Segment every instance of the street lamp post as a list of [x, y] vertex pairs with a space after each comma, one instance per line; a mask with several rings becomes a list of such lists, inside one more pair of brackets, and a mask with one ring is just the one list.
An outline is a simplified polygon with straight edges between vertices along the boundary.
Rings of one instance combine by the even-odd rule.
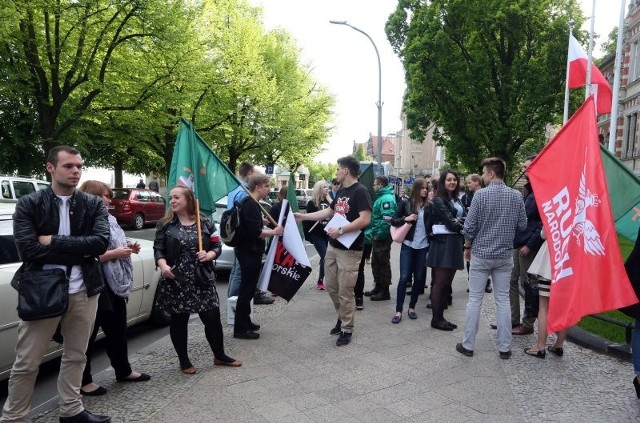
[[382, 113], [381, 88], [381, 65], [380, 56], [376, 45], [372, 38], [364, 31], [344, 21], [329, 20], [330, 24], [345, 25], [365, 35], [370, 41], [374, 47], [378, 63], [378, 101], [376, 104], [377, 109], [378, 139], [377, 151], [378, 173], [380, 175], [384, 174], [382, 167]]

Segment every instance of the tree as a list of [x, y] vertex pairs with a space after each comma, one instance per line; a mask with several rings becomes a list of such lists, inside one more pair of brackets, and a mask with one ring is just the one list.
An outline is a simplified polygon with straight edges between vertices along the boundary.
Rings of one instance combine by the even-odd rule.
[[602, 49], [605, 53], [605, 57], [612, 54], [616, 54], [617, 42], [618, 27], [616, 26], [610, 31], [608, 35], [607, 40], [602, 43]]
[[403, 107], [412, 138], [422, 140], [432, 123], [442, 130], [436, 133], [437, 142], [446, 147], [447, 160], [465, 170], [477, 171], [481, 157], [498, 156], [506, 160], [511, 169], [515, 164], [515, 159], [521, 149], [540, 149], [544, 142], [545, 126], [558, 121], [562, 108], [565, 82], [568, 21], [572, 17], [579, 28], [584, 18], [574, 0], [553, 0], [504, 2], [500, 0], [436, 0], [425, 2], [414, 0], [401, 0], [386, 24], [387, 37], [404, 63], [407, 86]]

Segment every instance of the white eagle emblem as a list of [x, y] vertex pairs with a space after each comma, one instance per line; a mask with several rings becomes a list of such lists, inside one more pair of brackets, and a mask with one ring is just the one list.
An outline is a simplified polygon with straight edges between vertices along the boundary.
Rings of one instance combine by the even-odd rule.
[[575, 202], [575, 215], [573, 223], [573, 235], [575, 236], [578, 246], [583, 246], [585, 252], [591, 255], [604, 255], [605, 251], [604, 247], [601, 241], [599, 233], [591, 221], [587, 217], [587, 209], [590, 207], [598, 207], [601, 203], [599, 197], [586, 188], [586, 165], [584, 165], [580, 180], [579, 195]]

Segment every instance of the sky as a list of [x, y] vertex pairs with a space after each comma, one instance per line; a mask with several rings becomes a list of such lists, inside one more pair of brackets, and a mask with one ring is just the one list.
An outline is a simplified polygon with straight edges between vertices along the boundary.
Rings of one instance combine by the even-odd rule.
[[[380, 54], [382, 82], [382, 134], [395, 133], [401, 129], [400, 115], [403, 95], [405, 88], [403, 67], [397, 55], [393, 52], [384, 32], [384, 25], [397, 4], [397, 0], [248, 0], [251, 5], [263, 7], [263, 19], [266, 29], [283, 28], [293, 35], [300, 49], [303, 63], [309, 64], [316, 80], [325, 86], [336, 98], [334, 109], [333, 130], [325, 149], [315, 160], [325, 163], [334, 163], [337, 158], [352, 153], [353, 141], [366, 142], [370, 134], [377, 135], [378, 67], [374, 48], [366, 36], [346, 26], [330, 24], [329, 20], [345, 21], [367, 33], [374, 41]], [[595, 32], [600, 35], [600, 42], [605, 39], [612, 28], [618, 24], [620, 9], [620, 0], [596, 0]], [[593, 0], [579, 0], [585, 16], [590, 16]], [[598, 42], [594, 51], [595, 58], [601, 56]], [[590, 25], [588, 20], [583, 29], [588, 30]]]

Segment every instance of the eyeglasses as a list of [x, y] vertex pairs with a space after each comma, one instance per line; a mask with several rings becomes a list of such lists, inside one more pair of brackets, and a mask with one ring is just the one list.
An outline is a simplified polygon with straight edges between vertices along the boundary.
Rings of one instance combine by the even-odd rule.
[[337, 182], [332, 184], [335, 186], [339, 186], [341, 184]]

